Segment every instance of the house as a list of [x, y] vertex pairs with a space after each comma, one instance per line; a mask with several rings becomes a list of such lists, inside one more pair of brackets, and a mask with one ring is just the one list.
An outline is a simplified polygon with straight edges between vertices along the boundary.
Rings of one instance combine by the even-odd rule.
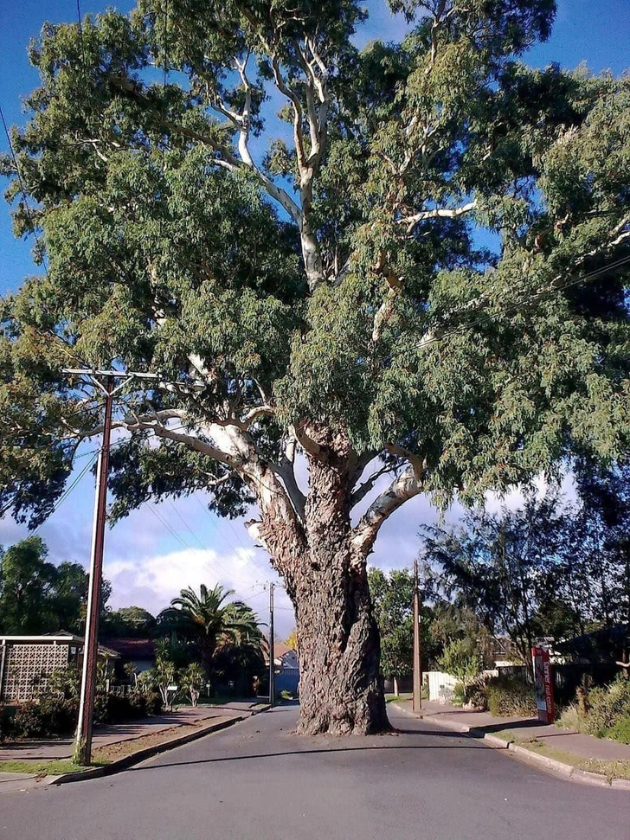
[[[84, 638], [65, 631], [60, 631], [55, 634], [46, 634], [38, 636], [19, 635], [11, 636], [0, 636], [0, 702], [16, 703], [39, 698], [48, 686], [48, 679], [55, 670], [72, 667], [81, 668], [83, 659]], [[115, 651], [99, 645], [99, 656], [117, 659], [118, 655]]]
[[621, 623], [616, 625], [606, 626], [594, 631], [559, 642], [556, 647], [572, 662], [583, 664], [614, 664], [620, 661], [627, 662], [630, 654], [630, 624]]
[[[297, 652], [282, 642], [274, 642], [275, 685], [276, 692], [287, 691], [297, 695], [299, 682], [299, 664]], [[269, 656], [267, 652], [265, 659], [267, 666], [269, 665]]]
[[156, 655], [155, 644], [155, 640], [144, 638], [106, 638], [103, 641], [106, 646], [116, 652], [119, 658], [117, 662], [117, 670], [121, 671], [127, 663], [132, 665], [136, 673], [139, 673], [150, 670], [155, 667], [155, 659]]

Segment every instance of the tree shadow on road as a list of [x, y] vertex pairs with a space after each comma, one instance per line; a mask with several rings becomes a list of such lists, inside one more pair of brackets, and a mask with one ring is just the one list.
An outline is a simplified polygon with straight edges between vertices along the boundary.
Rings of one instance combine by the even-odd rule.
[[[399, 729], [390, 733], [386, 733], [382, 736], [372, 736], [392, 739], [386, 744], [355, 745], [351, 744], [341, 747], [325, 747], [310, 749], [287, 750], [243, 755], [234, 755], [175, 762], [130, 768], [127, 772], [140, 772], [170, 768], [219, 763], [247, 761], [262, 759], [281, 758], [289, 756], [298, 756], [305, 757], [311, 755], [357, 752], [369, 752], [393, 750], [436, 750], [449, 749], [460, 750], [485, 749], [484, 745], [472, 739], [466, 739], [467, 742], [461, 742], [465, 736], [451, 732], [438, 732], [431, 730], [405, 730]], [[449, 739], [453, 741], [457, 739], [460, 743], [445, 744], [396, 744], [395, 735], [416, 736], [425, 736]]]

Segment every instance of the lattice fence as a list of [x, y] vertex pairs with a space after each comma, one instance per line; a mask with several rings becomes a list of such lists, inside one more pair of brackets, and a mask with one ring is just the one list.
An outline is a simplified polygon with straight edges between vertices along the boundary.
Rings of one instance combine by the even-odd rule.
[[38, 698], [47, 686], [47, 679], [55, 668], [64, 668], [68, 666], [69, 649], [67, 645], [49, 644], [15, 644], [9, 646], [6, 653], [5, 668], [3, 684], [0, 688], [0, 698], [5, 702], [30, 700]]

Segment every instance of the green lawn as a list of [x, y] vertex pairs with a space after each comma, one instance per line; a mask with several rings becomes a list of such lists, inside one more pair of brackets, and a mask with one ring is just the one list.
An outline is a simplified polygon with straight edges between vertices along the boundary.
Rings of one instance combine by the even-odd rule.
[[[0, 761], [0, 772], [13, 773], [22, 773], [42, 775], [59, 775], [67, 773], [85, 771], [91, 768], [76, 764], [71, 759], [58, 759], [60, 760], [40, 761], [12, 760]], [[103, 762], [97, 762], [94, 766], [102, 766]]]
[[515, 736], [514, 732], [507, 729], [490, 734], [506, 741], [512, 742], [533, 752], [564, 763], [577, 769], [601, 774], [610, 780], [615, 779], [630, 779], [630, 761], [624, 760], [613, 760], [609, 761], [590, 759], [550, 746], [543, 740], [533, 739], [526, 739]]

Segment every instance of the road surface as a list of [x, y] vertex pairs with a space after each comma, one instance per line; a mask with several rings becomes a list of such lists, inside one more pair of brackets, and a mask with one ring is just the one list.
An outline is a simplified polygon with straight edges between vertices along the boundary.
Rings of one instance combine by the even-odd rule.
[[630, 840], [630, 793], [589, 787], [552, 778], [476, 741], [394, 712], [391, 717], [400, 734], [366, 738], [302, 738], [291, 734], [297, 719], [297, 708], [281, 707], [162, 755], [118, 775], [61, 786], [0, 794], [0, 840], [235, 840], [434, 840]]

